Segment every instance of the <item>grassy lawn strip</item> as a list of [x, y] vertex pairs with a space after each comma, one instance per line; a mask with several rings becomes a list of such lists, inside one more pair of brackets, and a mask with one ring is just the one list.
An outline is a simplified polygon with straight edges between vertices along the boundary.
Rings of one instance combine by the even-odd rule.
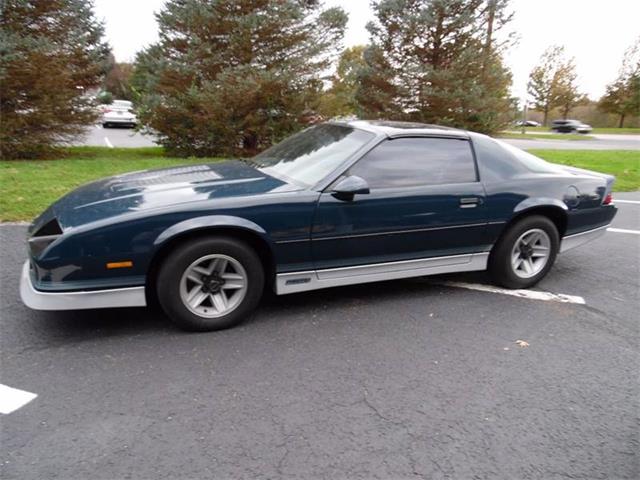
[[[132, 171], [180, 165], [211, 162], [218, 159], [186, 158], [175, 158], [165, 157], [161, 148], [122, 148], [110, 149], [102, 147], [75, 147], [69, 149], [67, 157], [63, 159], [34, 161], [0, 161], [0, 221], [29, 221], [41, 212], [51, 203], [75, 187], [99, 178]], [[640, 151], [632, 151], [548, 150], [529, 150], [534, 154], [554, 163], [570, 165], [615, 175], [617, 179], [615, 186], [615, 191], [631, 191], [640, 189]]]
[[594, 137], [584, 134], [570, 134], [538, 133], [526, 133], [526, 134], [510, 132], [502, 132], [496, 135], [498, 138], [519, 139], [525, 139], [530, 140], [534, 139], [555, 140], [593, 140]]
[[217, 159], [189, 158], [175, 158], [165, 157], [161, 147], [135, 148], [73, 147], [68, 150], [67, 158], [51, 160], [0, 161], [0, 221], [29, 221], [44, 210], [51, 203], [69, 191], [81, 185], [100, 178], [132, 171], [214, 161]]
[[640, 135], [640, 128], [594, 128], [591, 133], [598, 134], [622, 134], [620, 135], [629, 134]]
[[578, 167], [614, 175], [617, 177], [614, 186], [614, 191], [634, 191], [640, 189], [640, 151], [630, 150], [542, 150], [535, 149], [527, 151], [550, 162]]

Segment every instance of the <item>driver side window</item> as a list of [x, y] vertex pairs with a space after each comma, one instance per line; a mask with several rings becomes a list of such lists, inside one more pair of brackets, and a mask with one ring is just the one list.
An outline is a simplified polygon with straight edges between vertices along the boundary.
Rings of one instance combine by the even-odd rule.
[[411, 137], [387, 140], [376, 147], [351, 167], [349, 174], [359, 176], [366, 180], [371, 189], [393, 188], [460, 183], [469, 183], [478, 181], [473, 155], [469, 141], [464, 139], [444, 138]]

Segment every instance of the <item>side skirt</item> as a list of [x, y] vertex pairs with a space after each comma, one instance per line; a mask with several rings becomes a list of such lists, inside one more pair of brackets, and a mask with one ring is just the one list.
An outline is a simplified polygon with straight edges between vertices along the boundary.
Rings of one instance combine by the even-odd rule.
[[449, 273], [486, 270], [489, 252], [478, 253], [393, 262], [338, 268], [280, 274], [276, 275], [276, 294], [281, 295], [332, 287], [430, 275]]

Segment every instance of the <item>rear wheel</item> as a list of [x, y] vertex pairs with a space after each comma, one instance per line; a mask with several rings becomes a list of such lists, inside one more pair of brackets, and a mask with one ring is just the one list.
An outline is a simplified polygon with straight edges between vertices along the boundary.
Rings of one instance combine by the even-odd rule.
[[264, 282], [264, 274], [261, 262], [254, 251], [246, 245], [231, 238], [221, 237], [199, 239], [181, 245], [163, 262], [158, 275], [157, 287], [158, 299], [163, 309], [171, 319], [181, 327], [189, 330], [206, 331], [227, 328], [238, 324], [257, 306], [263, 290]]
[[527, 288], [536, 284], [548, 273], [554, 263], [559, 247], [559, 233], [554, 223], [546, 217], [537, 215], [523, 218], [508, 229], [495, 246], [490, 256], [489, 265], [490, 273], [495, 283], [510, 288]]

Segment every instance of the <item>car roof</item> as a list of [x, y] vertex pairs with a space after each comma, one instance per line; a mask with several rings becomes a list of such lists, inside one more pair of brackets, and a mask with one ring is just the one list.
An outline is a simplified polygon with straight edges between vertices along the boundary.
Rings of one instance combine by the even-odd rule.
[[462, 130], [443, 126], [413, 122], [370, 120], [347, 120], [343, 121], [330, 121], [331, 124], [343, 125], [390, 137], [411, 136], [417, 135], [436, 136], [442, 136], [460, 138], [469, 138], [469, 132]]

